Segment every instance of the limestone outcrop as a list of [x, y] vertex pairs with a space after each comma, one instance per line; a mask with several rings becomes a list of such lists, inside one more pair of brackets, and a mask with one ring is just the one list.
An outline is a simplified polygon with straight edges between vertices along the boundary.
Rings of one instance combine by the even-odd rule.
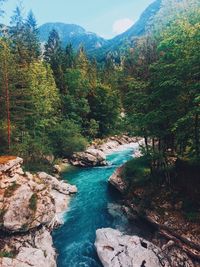
[[167, 267], [170, 265], [164, 254], [158, 247], [140, 237], [136, 236], [123, 235], [120, 231], [109, 228], [103, 228], [105, 229], [100, 229], [96, 231], [96, 237], [95, 246], [97, 250], [98, 255], [104, 267], [140, 267], [138, 266], [159, 267], [163, 266]]
[[22, 168], [23, 159], [19, 158], [1, 157], [0, 160], [0, 230], [4, 233], [0, 239], [0, 249], [1, 255], [0, 262], [0, 266], [19, 267], [33, 266], [34, 267], [48, 266], [52, 267], [56, 266], [56, 254], [52, 245], [52, 241], [50, 231], [61, 223], [60, 214], [66, 210], [71, 194], [77, 193], [77, 188], [57, 179], [54, 177], [45, 173], [32, 174], [28, 172], [24, 172]]
[[79, 152], [74, 154], [70, 160], [70, 162], [73, 166], [86, 167], [102, 166], [106, 166], [107, 164], [106, 159], [106, 155], [101, 151], [97, 149], [93, 149], [89, 148], [84, 152]]
[[133, 148], [138, 147], [138, 143], [142, 145], [143, 139], [141, 138], [131, 137], [124, 135], [122, 136], [116, 136], [108, 138], [104, 140], [97, 140], [93, 142], [93, 143], [86, 151], [82, 152], [74, 153], [70, 159], [69, 158], [69, 162], [74, 166], [83, 167], [105, 166], [109, 164], [106, 161], [106, 155], [113, 152], [114, 151], [121, 148], [124, 149], [124, 146], [129, 146]]
[[33, 234], [33, 233], [5, 238], [3, 242], [10, 245], [4, 245], [5, 249], [4, 248], [5, 257], [0, 258], [0, 266], [7, 267], [31, 267], [29, 266], [36, 267], [56, 267], [56, 254], [55, 250], [53, 246], [52, 238], [49, 231], [43, 228]]
[[113, 185], [116, 189], [122, 193], [122, 194], [125, 193], [126, 190], [128, 185], [127, 185], [126, 181], [122, 178], [122, 174], [124, 166], [122, 166], [118, 168], [117, 169], [109, 178], [109, 183]]
[[125, 135], [121, 135], [123, 136], [115, 136], [108, 138], [102, 142], [101, 140], [99, 143], [94, 141], [90, 148], [98, 149], [98, 150], [102, 151], [106, 154], [111, 153], [116, 150], [120, 148], [121, 147], [128, 145], [133, 146], [133, 148], [136, 143], [141, 143], [143, 140], [143, 138], [137, 137], [132, 137]]

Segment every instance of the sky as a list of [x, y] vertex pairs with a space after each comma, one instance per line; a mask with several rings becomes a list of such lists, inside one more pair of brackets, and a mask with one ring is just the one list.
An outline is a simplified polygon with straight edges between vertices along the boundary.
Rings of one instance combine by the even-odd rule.
[[[25, 15], [31, 8], [35, 16], [39, 25], [48, 22], [60, 22], [78, 24], [87, 30], [95, 33], [107, 39], [111, 38], [123, 32], [135, 23], [141, 14], [148, 5], [154, 1], [152, 0], [22, 0]], [[3, 22], [8, 24], [10, 20], [9, 19], [15, 7], [19, 4], [19, 0], [7, 0], [3, 7], [6, 12]]]

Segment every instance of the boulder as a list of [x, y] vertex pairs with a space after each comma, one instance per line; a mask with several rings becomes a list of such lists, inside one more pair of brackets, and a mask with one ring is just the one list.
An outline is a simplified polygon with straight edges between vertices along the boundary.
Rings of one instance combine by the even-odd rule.
[[125, 192], [127, 188], [127, 184], [122, 177], [123, 166], [120, 167], [111, 175], [109, 179], [109, 183], [113, 185], [116, 189], [122, 193], [122, 194], [125, 193]]
[[170, 265], [168, 261], [165, 256], [159, 248], [151, 243], [137, 236], [131, 236], [122, 234], [120, 231], [109, 228], [103, 228], [105, 229], [100, 229], [96, 231], [96, 238], [95, 245], [99, 258], [102, 263], [104, 267], [161, 267], [166, 266], [164, 267], [169, 267]]
[[121, 135], [123, 136], [114, 136], [106, 139], [104, 143], [99, 145], [96, 145], [95, 148], [100, 150], [107, 154], [112, 152], [121, 148], [131, 146], [129, 147], [134, 147], [136, 143], [138, 143], [142, 142], [143, 139], [138, 137], [130, 137], [126, 135]]
[[27, 231], [27, 229], [31, 229], [49, 223], [53, 218], [55, 214], [55, 206], [53, 202], [48, 188], [38, 192], [33, 191], [27, 184], [18, 185], [18, 189], [15, 190], [10, 197], [4, 199], [4, 208], [5, 212], [3, 218], [3, 228], [8, 231], [14, 232], [23, 231]]
[[73, 185], [68, 184], [63, 181], [60, 180], [60, 181], [56, 178], [44, 172], [40, 172], [42, 173], [38, 173], [39, 178], [43, 180], [43, 182], [44, 182], [52, 187], [52, 189], [54, 189], [63, 194], [68, 195], [72, 194], [77, 193], [77, 187]]
[[106, 166], [107, 165], [106, 158], [105, 154], [101, 151], [97, 149], [88, 148], [85, 152], [80, 152], [73, 154], [72, 158], [70, 159], [70, 163], [75, 166], [86, 167], [102, 166]]
[[31, 267], [29, 266], [37, 267], [56, 267], [56, 254], [55, 250], [53, 246], [52, 238], [49, 232], [44, 228], [40, 230], [34, 235], [30, 234], [23, 236], [14, 237], [10, 237], [6, 240], [8, 244], [6, 248], [8, 250], [17, 252], [17, 255], [14, 257], [9, 257], [11, 258], [6, 257], [0, 258], [0, 266], [5, 267]]
[[16, 169], [20, 168], [20, 166], [23, 162], [23, 159], [18, 157], [8, 157], [7, 156], [8, 159], [6, 160], [5, 157], [0, 157], [5, 159], [3, 164], [0, 161], [0, 172], [8, 172], [13, 170]]
[[53, 197], [56, 210], [56, 213], [61, 213], [66, 210], [69, 204], [70, 200], [70, 196], [68, 195], [63, 194], [59, 192], [56, 190], [52, 190], [51, 193], [52, 197]]
[[60, 174], [62, 170], [60, 166], [60, 165], [57, 164], [53, 166], [54, 170], [54, 172], [59, 174], [59, 172]]
[[76, 186], [72, 186], [52, 176], [45, 173], [33, 174], [23, 171], [21, 165], [23, 161], [21, 158], [11, 157], [0, 157], [0, 231], [8, 234], [0, 236], [0, 249], [1, 255], [6, 255], [0, 258], [0, 266], [9, 267], [27, 267], [31, 266], [36, 267], [56, 267], [56, 254], [52, 242], [50, 231], [62, 223], [61, 215], [67, 208], [70, 199], [70, 195], [77, 192]]

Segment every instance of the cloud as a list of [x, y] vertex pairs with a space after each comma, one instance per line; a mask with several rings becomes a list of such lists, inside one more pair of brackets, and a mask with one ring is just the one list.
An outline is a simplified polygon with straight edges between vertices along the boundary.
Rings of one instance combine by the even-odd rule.
[[128, 18], [122, 18], [124, 19], [120, 19], [114, 22], [113, 27], [113, 33], [117, 34], [121, 34], [122, 33], [132, 26], [134, 22], [132, 22], [134, 21]]

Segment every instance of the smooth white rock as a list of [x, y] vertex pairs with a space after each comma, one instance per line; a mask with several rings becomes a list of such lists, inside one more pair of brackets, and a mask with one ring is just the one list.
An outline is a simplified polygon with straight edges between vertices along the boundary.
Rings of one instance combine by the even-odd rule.
[[[97, 250], [98, 255], [104, 267], [139, 267], [143, 266], [148, 267], [169, 267], [169, 264], [162, 254], [161, 250], [157, 247], [151, 243], [143, 239], [136, 236], [123, 235], [120, 231], [109, 228], [103, 228], [105, 229], [100, 229], [96, 231], [96, 237], [95, 246]], [[164, 265], [161, 265], [161, 259]]]

